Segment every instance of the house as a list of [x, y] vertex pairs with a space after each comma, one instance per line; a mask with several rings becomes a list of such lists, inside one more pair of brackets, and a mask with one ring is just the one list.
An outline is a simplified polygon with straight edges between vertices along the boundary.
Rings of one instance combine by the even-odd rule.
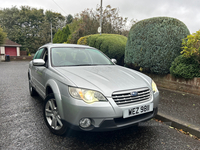
[[5, 44], [3, 44], [0, 48], [0, 60], [3, 61], [5, 60], [5, 56], [7, 55], [12, 56], [20, 56], [20, 49], [21, 45], [14, 42], [8, 39], [6, 39]]

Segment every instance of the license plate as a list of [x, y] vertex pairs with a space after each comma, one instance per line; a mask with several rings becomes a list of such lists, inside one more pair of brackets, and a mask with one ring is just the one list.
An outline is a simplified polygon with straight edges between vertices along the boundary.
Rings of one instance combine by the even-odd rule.
[[153, 111], [153, 103], [151, 103], [149, 104], [142, 105], [135, 107], [131, 108], [126, 110], [124, 110], [123, 114], [123, 118], [126, 118], [142, 114], [152, 111]]

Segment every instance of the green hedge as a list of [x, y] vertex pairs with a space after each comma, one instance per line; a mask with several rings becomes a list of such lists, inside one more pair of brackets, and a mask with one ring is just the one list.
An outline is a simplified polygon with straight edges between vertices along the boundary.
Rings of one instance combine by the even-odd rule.
[[169, 69], [173, 60], [179, 55], [180, 56], [182, 39], [186, 37], [189, 33], [189, 31], [185, 24], [178, 20], [174, 18], [164, 17], [156, 17], [140, 21], [133, 25], [129, 33], [126, 47], [125, 52], [125, 65], [132, 68], [137, 69], [141, 69], [148, 72], [160, 74], [165, 74], [169, 73]]
[[195, 61], [192, 57], [188, 58], [185, 57], [181, 55], [179, 56], [173, 61], [171, 66], [170, 69], [170, 74], [171, 74], [176, 77], [190, 78], [199, 77], [200, 77], [200, 67], [197, 61]]
[[97, 34], [93, 34], [95, 35], [91, 35], [83, 37], [82, 37], [78, 40], [77, 44], [88, 45], [92, 47], [94, 47], [100, 50], [104, 53], [110, 58], [115, 58], [117, 60], [117, 64], [122, 65], [124, 65], [124, 56], [125, 48], [127, 40], [128, 39], [124, 36], [115, 34], [103, 34], [101, 35]]

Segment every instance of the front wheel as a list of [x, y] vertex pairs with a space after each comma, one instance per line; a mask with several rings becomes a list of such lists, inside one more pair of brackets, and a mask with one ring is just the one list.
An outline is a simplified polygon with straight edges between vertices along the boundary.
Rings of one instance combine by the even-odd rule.
[[29, 90], [30, 94], [32, 97], [37, 95], [37, 93], [33, 86], [32, 87], [31, 80], [29, 78]]
[[66, 123], [63, 121], [62, 121], [60, 116], [59, 113], [57, 105], [56, 100], [53, 94], [51, 94], [47, 96], [45, 100], [43, 109], [44, 119], [46, 124], [52, 133], [56, 134], [57, 135], [62, 135], [66, 132], [67, 128]]

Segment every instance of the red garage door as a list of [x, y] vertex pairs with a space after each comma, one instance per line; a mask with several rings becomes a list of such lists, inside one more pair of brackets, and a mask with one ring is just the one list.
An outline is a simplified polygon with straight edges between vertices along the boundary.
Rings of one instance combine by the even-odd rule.
[[5, 47], [5, 54], [8, 55], [13, 56], [17, 56], [17, 51], [16, 47]]

